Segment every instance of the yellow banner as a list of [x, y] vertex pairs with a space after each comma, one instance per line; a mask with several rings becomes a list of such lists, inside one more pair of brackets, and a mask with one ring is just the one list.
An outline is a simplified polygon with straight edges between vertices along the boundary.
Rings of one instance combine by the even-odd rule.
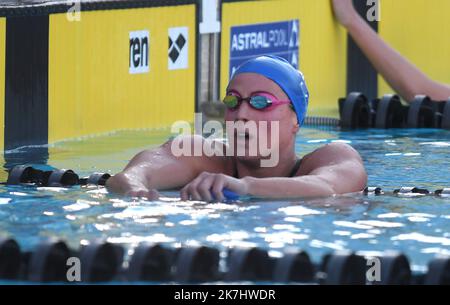
[[[439, 82], [450, 84], [450, 19], [448, 15], [450, 11], [450, 1], [446, 0], [415, 0], [411, 1], [407, 0], [385, 0], [381, 2], [381, 11], [379, 27], [379, 32], [382, 38], [432, 79]], [[379, 75], [379, 95], [394, 92]]]
[[50, 15], [49, 26], [49, 143], [63, 139], [107, 132], [118, 129], [167, 127], [177, 120], [185, 120], [192, 121], [195, 104], [196, 70], [196, 5], [179, 5], [181, 6], [81, 12], [81, 21], [68, 21], [66, 14], [58, 14]]

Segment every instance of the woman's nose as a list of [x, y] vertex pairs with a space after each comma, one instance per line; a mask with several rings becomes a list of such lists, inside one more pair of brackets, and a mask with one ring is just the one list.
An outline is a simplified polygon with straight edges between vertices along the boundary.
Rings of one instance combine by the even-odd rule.
[[235, 112], [236, 114], [235, 119], [238, 120], [247, 121], [250, 119], [251, 113], [253, 110], [249, 104], [248, 101], [243, 101]]

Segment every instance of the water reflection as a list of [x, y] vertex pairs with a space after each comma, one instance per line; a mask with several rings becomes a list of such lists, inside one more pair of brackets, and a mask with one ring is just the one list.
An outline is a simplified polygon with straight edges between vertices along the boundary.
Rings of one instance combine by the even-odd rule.
[[[141, 242], [159, 242], [172, 246], [178, 246], [191, 243], [205, 244], [223, 249], [239, 246], [259, 246], [278, 254], [290, 247], [304, 248], [317, 261], [321, 255], [334, 250], [350, 249], [362, 251], [382, 251], [389, 249], [404, 251], [416, 265], [424, 265], [437, 253], [450, 253], [450, 199], [430, 196], [414, 198], [402, 198], [391, 196], [366, 196], [359, 194], [302, 200], [254, 200], [232, 203], [208, 203], [196, 201], [180, 201], [178, 192], [163, 192], [163, 197], [157, 201], [149, 201], [110, 195], [102, 188], [33, 188], [0, 186], [0, 231], [15, 238], [25, 250], [32, 248], [44, 237], [55, 236], [64, 239], [74, 248], [87, 241], [100, 238], [129, 247]], [[439, 131], [414, 132], [397, 130], [387, 131], [344, 132], [303, 128], [299, 135], [296, 146], [300, 155], [336, 140], [349, 142], [360, 151], [367, 167], [370, 185], [380, 186], [387, 191], [407, 185], [425, 187], [431, 190], [447, 186], [450, 180], [448, 151], [450, 140], [450, 134]], [[45, 149], [5, 154], [5, 168], [27, 161], [42, 165], [47, 163], [58, 168], [71, 168], [82, 174], [89, 173], [94, 170], [118, 172], [135, 153], [163, 141], [162, 133], [149, 141], [149, 131], [139, 133], [118, 133], [109, 137], [55, 144], [45, 154]]]

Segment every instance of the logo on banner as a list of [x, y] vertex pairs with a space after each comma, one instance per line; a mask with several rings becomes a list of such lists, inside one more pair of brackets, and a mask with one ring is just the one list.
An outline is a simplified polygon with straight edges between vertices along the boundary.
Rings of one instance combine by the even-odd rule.
[[149, 72], [149, 32], [145, 30], [141, 31], [134, 31], [129, 33], [129, 73], [132, 74], [145, 73]]
[[254, 24], [235, 26], [231, 28], [230, 35], [230, 68], [229, 72], [230, 78], [239, 65], [252, 58], [262, 55], [276, 55], [286, 59], [297, 69], [299, 65], [300, 26], [299, 20], [288, 20], [279, 22]]
[[169, 37], [168, 60], [168, 69], [171, 70], [184, 69], [188, 68], [188, 27], [178, 27], [176, 28], [169, 28]]

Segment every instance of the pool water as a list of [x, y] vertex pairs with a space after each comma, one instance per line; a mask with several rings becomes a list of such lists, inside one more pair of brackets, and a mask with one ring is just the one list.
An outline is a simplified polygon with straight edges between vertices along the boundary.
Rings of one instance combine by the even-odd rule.
[[[142, 241], [159, 242], [174, 247], [189, 244], [209, 245], [220, 249], [242, 246], [258, 246], [269, 250], [271, 255], [276, 256], [291, 247], [303, 248], [317, 263], [323, 255], [335, 250], [346, 249], [365, 251], [399, 250], [408, 255], [414, 270], [424, 270], [428, 262], [437, 254], [450, 254], [450, 199], [431, 196], [416, 198], [401, 198], [393, 196], [366, 196], [358, 194], [306, 200], [248, 201], [233, 203], [182, 202], [177, 192], [163, 192], [163, 197], [157, 201], [136, 200], [108, 194], [101, 188], [38, 188], [19, 186], [10, 187], [0, 186], [0, 235], [16, 238], [23, 250], [32, 250], [41, 239], [48, 237], [59, 237], [75, 249], [84, 242], [100, 238], [132, 248]], [[450, 186], [450, 132], [434, 129], [341, 131], [337, 129], [304, 127], [298, 134], [296, 148], [299, 155], [306, 154], [326, 143], [337, 141], [349, 143], [361, 153], [369, 175], [369, 185], [382, 187], [387, 192], [403, 186], [416, 186], [433, 190]], [[52, 145], [20, 148], [3, 154], [6, 166], [28, 162], [35, 164], [46, 164], [59, 168], [69, 168], [83, 176], [96, 171], [118, 172], [125, 166], [130, 158], [143, 149], [154, 147], [169, 137], [168, 130], [147, 131], [149, 130], [118, 132], [103, 136], [60, 142]], [[0, 179], [6, 182], [6, 172]]]

